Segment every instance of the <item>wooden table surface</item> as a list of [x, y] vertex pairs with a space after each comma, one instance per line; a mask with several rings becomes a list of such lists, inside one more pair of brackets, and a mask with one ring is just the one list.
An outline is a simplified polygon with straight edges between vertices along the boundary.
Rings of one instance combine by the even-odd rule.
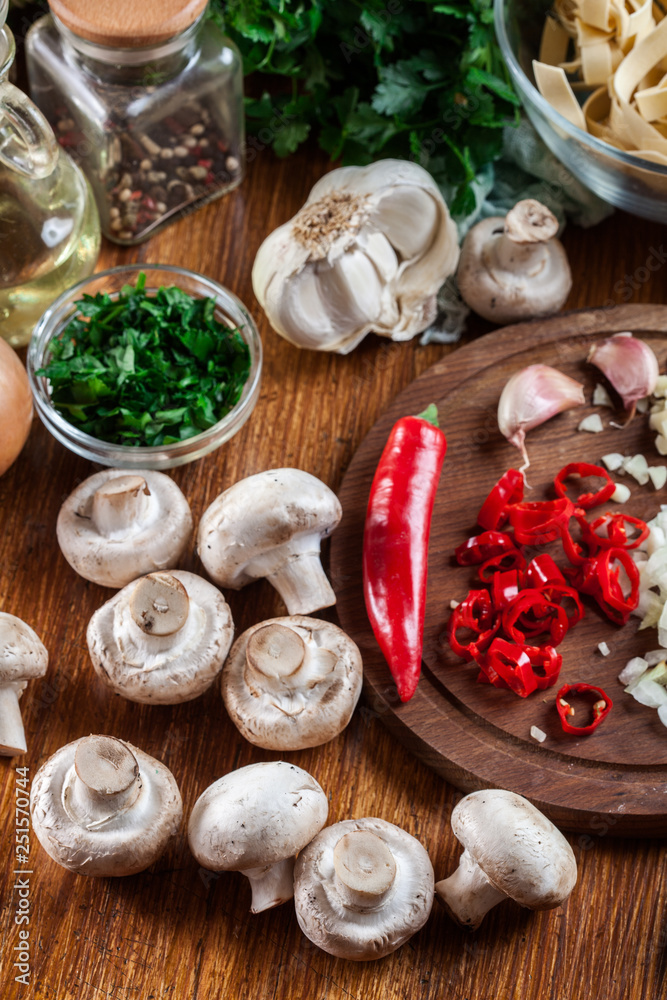
[[[24, 758], [2, 758], [2, 870], [0, 981], [1, 998], [152, 1000], [204, 1000], [209, 997], [306, 1000], [500, 1000], [656, 999], [667, 995], [667, 868], [663, 844], [654, 840], [619, 840], [607, 823], [591, 822], [589, 832], [568, 835], [578, 860], [579, 881], [569, 901], [559, 910], [533, 914], [509, 902], [496, 907], [473, 936], [456, 928], [437, 904], [427, 924], [408, 944], [381, 961], [358, 964], [335, 959], [314, 947], [300, 932], [290, 903], [256, 916], [250, 915], [248, 882], [239, 874], [212, 876], [200, 870], [186, 846], [186, 821], [162, 859], [141, 875], [113, 880], [80, 877], [56, 866], [30, 834], [30, 985], [14, 982], [18, 936], [14, 854], [16, 766], [27, 766], [32, 777], [48, 756], [65, 743], [95, 731], [126, 739], [166, 763], [180, 784], [187, 818], [197, 797], [215, 779], [234, 768], [279, 757], [246, 744], [224, 713], [218, 685], [196, 701], [173, 707], [139, 706], [112, 695], [96, 678], [88, 659], [84, 633], [90, 615], [111, 593], [76, 576], [59, 553], [54, 528], [61, 501], [94, 467], [63, 449], [37, 421], [19, 461], [0, 480], [0, 609], [24, 618], [39, 633], [51, 655], [45, 680], [31, 683], [21, 700], [29, 749]], [[200, 461], [171, 472], [190, 502], [196, 521], [215, 496], [238, 479], [271, 467], [296, 466], [315, 474], [336, 490], [355, 450], [395, 395], [422, 371], [454, 348], [393, 343], [371, 335], [348, 357], [296, 350], [270, 330], [251, 291], [252, 258], [265, 235], [295, 212], [326, 165], [315, 151], [281, 163], [267, 150], [256, 155], [241, 189], [175, 224], [138, 249], [103, 246], [99, 268], [137, 260], [187, 266], [221, 281], [245, 301], [258, 321], [265, 348], [262, 394], [251, 420], [231, 443]], [[453, 871], [461, 850], [449, 827], [450, 812], [462, 793], [442, 781], [395, 741], [363, 699], [345, 733], [324, 747], [281, 755], [312, 773], [330, 796], [330, 821], [376, 815], [402, 826], [425, 844], [439, 879]], [[619, 212], [591, 231], [569, 226], [564, 236], [575, 276], [568, 309], [626, 302], [667, 302], [665, 228]], [[229, 596], [237, 631], [284, 611], [270, 587], [261, 583]], [[490, 325], [471, 317], [465, 341], [490, 331]], [[198, 560], [191, 548], [182, 566], [198, 572]]]

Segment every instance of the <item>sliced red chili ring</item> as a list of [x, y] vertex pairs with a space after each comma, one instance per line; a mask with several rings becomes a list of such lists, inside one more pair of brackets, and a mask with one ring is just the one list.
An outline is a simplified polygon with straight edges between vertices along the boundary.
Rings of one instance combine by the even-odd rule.
[[522, 697], [526, 697], [538, 688], [538, 679], [534, 672], [530, 658], [522, 646], [497, 637], [492, 642], [485, 654], [484, 661], [480, 665], [491, 681], [494, 674], [504, 681], [516, 693]]
[[[637, 607], [639, 595], [639, 571], [635, 562], [625, 549], [605, 549], [597, 558], [597, 575], [600, 589], [593, 595], [598, 603], [609, 617], [618, 624], [626, 624], [632, 611]], [[628, 593], [624, 590], [620, 578], [621, 570], [625, 572], [629, 588]]]
[[557, 604], [563, 607], [563, 602], [572, 601], [574, 604], [574, 611], [566, 616], [570, 627], [571, 628], [579, 622], [584, 616], [584, 608], [576, 588], [569, 586], [564, 582], [561, 584], [556, 582], [552, 582], [546, 586], [543, 590], [544, 595], [552, 602]]
[[516, 503], [509, 508], [510, 523], [514, 530], [514, 540], [520, 544], [537, 545], [550, 543], [560, 537], [562, 527], [567, 525], [575, 509], [571, 501], [564, 496], [555, 500]]
[[557, 682], [562, 666], [562, 657], [553, 646], [547, 645], [535, 647], [524, 646], [525, 651], [529, 657], [537, 680], [537, 690], [543, 690], [553, 685]]
[[477, 518], [478, 524], [485, 529], [494, 530], [498, 528], [508, 520], [507, 508], [511, 504], [522, 501], [524, 492], [524, 481], [523, 474], [515, 469], [508, 469], [494, 486], [482, 505]]
[[565, 579], [561, 571], [551, 556], [547, 553], [540, 553], [529, 562], [526, 568], [524, 576], [524, 582], [527, 587], [542, 589], [549, 583], [555, 583], [565, 584]]
[[550, 634], [552, 645], [559, 645], [569, 628], [569, 621], [564, 608], [558, 604], [547, 600], [540, 591], [533, 589], [525, 589], [518, 594], [517, 598], [502, 611], [502, 626], [505, 633], [516, 643], [525, 644], [529, 640], [546, 633]]
[[[565, 554], [569, 562], [575, 566], [581, 565], [591, 558], [595, 556], [599, 549], [599, 541], [598, 536], [592, 533], [583, 512], [576, 508], [573, 517], [561, 530], [561, 540]], [[574, 522], [575, 530], [578, 525], [580, 536], [578, 541], [574, 536], [572, 522]]]
[[515, 600], [519, 593], [519, 574], [517, 570], [510, 570], [502, 572], [498, 572], [493, 575], [491, 594], [493, 608], [497, 612]]
[[[475, 659], [479, 651], [483, 651], [489, 644], [499, 626], [494, 620], [490, 593], [485, 590], [469, 591], [465, 600], [453, 609], [448, 625], [448, 634], [450, 646], [453, 651], [467, 661]], [[464, 630], [469, 633], [470, 637], [468, 641], [463, 641], [459, 634], [460, 630]]]
[[[620, 512], [614, 513], [607, 512], [591, 523], [585, 522], [585, 529], [582, 524], [587, 539], [595, 543], [601, 548], [612, 548], [636, 549], [648, 536], [650, 530], [644, 521], [639, 518]], [[628, 535], [626, 525], [638, 532], [634, 537]], [[606, 528], [606, 537], [598, 533], [601, 528]]]
[[455, 549], [454, 555], [459, 565], [472, 565], [486, 562], [493, 557], [516, 551], [516, 546], [511, 536], [503, 532], [490, 530], [469, 538]]
[[486, 583], [490, 583], [495, 575], [499, 572], [514, 570], [518, 572], [522, 572], [526, 565], [526, 559], [519, 549], [514, 549], [493, 557], [484, 562], [478, 571], [478, 575], [481, 581]]
[[604, 479], [604, 485], [594, 492], [590, 492], [579, 495], [574, 502], [576, 506], [588, 510], [603, 503], [611, 497], [617, 487], [605, 468], [590, 463], [574, 462], [568, 464], [560, 470], [554, 480], [554, 488], [558, 497], [567, 497], [565, 482], [567, 478], [574, 478], [595, 477]]
[[[610, 712], [613, 706], [611, 699], [601, 688], [585, 683], [578, 683], [574, 684], [567, 684], [560, 688], [556, 696], [556, 706], [561, 722], [564, 733], [582, 736], [590, 734], [597, 728]], [[576, 726], [569, 721], [574, 712], [566, 697], [571, 693], [582, 694], [593, 693], [599, 696], [598, 700], [592, 705], [593, 720], [585, 726]]]

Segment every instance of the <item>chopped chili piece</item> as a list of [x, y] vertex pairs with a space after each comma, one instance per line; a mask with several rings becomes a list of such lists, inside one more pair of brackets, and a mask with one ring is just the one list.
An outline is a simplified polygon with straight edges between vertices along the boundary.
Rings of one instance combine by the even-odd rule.
[[494, 486], [482, 505], [477, 518], [478, 524], [485, 529], [496, 530], [508, 521], [508, 505], [521, 501], [524, 494], [524, 478], [522, 473], [515, 469], [508, 469]]
[[[607, 716], [613, 707], [613, 703], [606, 693], [600, 688], [586, 683], [566, 684], [559, 689], [556, 698], [556, 706], [564, 733], [576, 735], [587, 735], [593, 732]], [[585, 726], [577, 726], [568, 720], [574, 715], [574, 710], [567, 699], [569, 693], [585, 694], [591, 692], [599, 696], [592, 706], [592, 721]]]
[[[565, 554], [569, 562], [575, 566], [580, 566], [596, 555], [600, 547], [598, 536], [592, 532], [583, 512], [576, 508], [573, 517], [561, 530], [561, 540]], [[571, 527], [572, 523], [579, 528], [579, 539], [575, 538]]]
[[515, 600], [519, 593], [519, 574], [517, 570], [509, 570], [494, 574], [491, 585], [492, 605], [496, 612], [502, 609]]
[[551, 556], [546, 553], [540, 553], [529, 562], [526, 568], [524, 576], [524, 582], [526, 586], [540, 589], [544, 589], [548, 583], [556, 583], [565, 584], [565, 579], [561, 571]]
[[538, 679], [533, 669], [530, 657], [521, 645], [513, 643], [501, 638], [494, 638], [485, 655], [478, 660], [480, 667], [492, 683], [494, 675], [498, 677], [521, 697], [526, 697], [538, 688]]
[[469, 538], [454, 550], [457, 562], [461, 565], [472, 565], [486, 562], [492, 558], [510, 552], [518, 551], [512, 537], [503, 532], [490, 530]]
[[562, 666], [562, 657], [553, 646], [546, 645], [544, 646], [524, 646], [524, 650], [530, 658], [534, 673], [537, 679], [537, 690], [543, 690], [553, 685], [557, 682]]
[[[614, 513], [606, 512], [591, 523], [585, 522], [582, 525], [586, 540], [600, 548], [616, 548], [633, 549], [638, 547], [649, 536], [649, 529], [645, 522], [639, 518], [620, 512]], [[637, 533], [633, 535], [628, 535], [628, 528]], [[606, 529], [606, 536], [599, 533], [601, 529]]]
[[519, 549], [513, 549], [492, 557], [482, 564], [478, 572], [478, 576], [482, 582], [491, 583], [493, 576], [499, 572], [514, 570], [520, 573], [525, 569], [526, 563], [526, 558]]
[[554, 481], [554, 486], [557, 496], [562, 498], [567, 497], [566, 487], [564, 481], [568, 478], [596, 477], [604, 480], [604, 485], [595, 492], [590, 492], [579, 495], [574, 502], [577, 507], [588, 510], [605, 502], [612, 496], [616, 487], [608, 472], [605, 468], [590, 463], [578, 462], [568, 464], [559, 471]]
[[515, 541], [520, 544], [537, 545], [550, 543], [560, 537], [562, 528], [567, 525], [575, 510], [573, 503], [566, 496], [550, 501], [540, 501], [516, 503], [509, 508], [510, 523], [514, 530]]
[[[599, 589], [592, 595], [610, 619], [618, 624], [626, 624], [632, 611], [637, 607], [639, 596], [639, 569], [627, 550], [621, 548], [617, 549], [605, 549], [596, 559]], [[625, 574], [626, 588], [621, 581], [621, 571]]]
[[[498, 628], [492, 608], [491, 597], [487, 590], [469, 591], [465, 600], [460, 603], [453, 611], [449, 621], [448, 632], [450, 645], [453, 651], [467, 661], [475, 660], [478, 654], [486, 649]], [[468, 642], [464, 642], [458, 634], [461, 629], [469, 632], [470, 638]]]
[[533, 589], [525, 589], [519, 593], [515, 600], [502, 610], [502, 626], [505, 633], [516, 643], [525, 644], [528, 639], [533, 639], [542, 634], [548, 633], [554, 646], [561, 642], [569, 628], [569, 623], [565, 610], [558, 604], [548, 601], [540, 591]]

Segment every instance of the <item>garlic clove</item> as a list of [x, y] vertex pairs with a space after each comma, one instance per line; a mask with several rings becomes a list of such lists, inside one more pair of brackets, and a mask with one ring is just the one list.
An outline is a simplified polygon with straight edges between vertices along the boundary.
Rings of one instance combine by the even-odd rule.
[[398, 257], [392, 245], [384, 234], [370, 229], [360, 231], [357, 241], [359, 247], [368, 255], [378, 272], [384, 283], [393, 280], [397, 273], [399, 265]]
[[332, 267], [320, 266], [317, 270], [322, 296], [327, 305], [327, 310], [338, 328], [352, 331], [357, 327], [371, 323], [380, 315], [382, 287], [379, 275], [368, 256], [360, 250], [353, 250], [340, 257]]
[[583, 385], [554, 368], [543, 364], [533, 364], [513, 374], [503, 388], [498, 405], [498, 427], [505, 438], [521, 451], [524, 463], [520, 471], [527, 469], [530, 465], [525, 445], [525, 433], [561, 412], [585, 403]]
[[638, 401], [652, 394], [659, 376], [659, 368], [657, 359], [651, 348], [643, 341], [634, 337], [631, 332], [621, 332], [595, 344], [590, 350], [587, 360], [601, 370], [621, 398], [625, 409], [629, 412], [629, 420], [633, 416]]
[[417, 188], [391, 190], [383, 195], [371, 216], [371, 220], [382, 225], [385, 233], [391, 244], [405, 260], [411, 260], [423, 254], [424, 248], [428, 248], [432, 241], [438, 218], [438, 210], [435, 202], [429, 194]]

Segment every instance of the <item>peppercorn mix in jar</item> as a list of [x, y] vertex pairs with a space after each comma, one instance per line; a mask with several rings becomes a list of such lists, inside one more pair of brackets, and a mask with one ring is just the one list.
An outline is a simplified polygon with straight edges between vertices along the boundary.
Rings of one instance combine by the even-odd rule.
[[172, 221], [236, 187], [243, 177], [243, 148], [242, 67], [238, 51], [206, 13], [206, 0], [195, 0], [186, 5], [182, 0], [117, 0], [112, 4], [91, 4], [86, 0], [49, 0], [51, 13], [35, 22], [25, 40], [31, 95], [53, 127], [59, 142], [82, 167], [94, 191], [104, 235], [116, 243], [131, 245], [144, 241]]

